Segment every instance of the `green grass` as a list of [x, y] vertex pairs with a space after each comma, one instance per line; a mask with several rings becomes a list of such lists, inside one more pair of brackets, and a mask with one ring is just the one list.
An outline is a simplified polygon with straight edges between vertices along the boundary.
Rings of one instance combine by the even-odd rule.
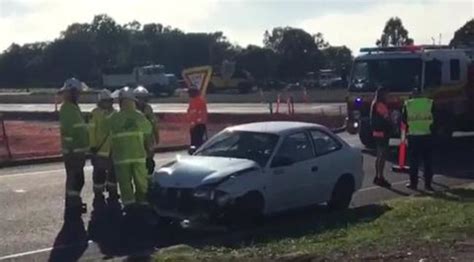
[[473, 189], [456, 189], [443, 193], [437, 193], [431, 196], [410, 197], [398, 199], [375, 205], [345, 211], [338, 214], [328, 214], [313, 218], [303, 219], [285, 224], [269, 225], [254, 236], [250, 241], [234, 243], [231, 247], [213, 246], [198, 248], [193, 248], [186, 246], [160, 252], [155, 257], [156, 261], [248, 261], [253, 259], [278, 257], [287, 254], [297, 253], [324, 256], [337, 252], [345, 252], [361, 250], [367, 250], [388, 251], [392, 248], [402, 245], [415, 245], [430, 242], [442, 243], [464, 238], [474, 234], [474, 186]]

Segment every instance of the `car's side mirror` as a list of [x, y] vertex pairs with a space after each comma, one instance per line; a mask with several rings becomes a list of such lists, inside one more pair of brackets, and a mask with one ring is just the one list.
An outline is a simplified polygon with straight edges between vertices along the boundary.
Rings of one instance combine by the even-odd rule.
[[198, 149], [194, 146], [190, 146], [188, 150], [188, 154], [191, 155], [193, 155], [197, 150]]
[[279, 167], [290, 166], [295, 163], [294, 162], [291, 158], [284, 156], [275, 156], [275, 158], [273, 159], [271, 167]]

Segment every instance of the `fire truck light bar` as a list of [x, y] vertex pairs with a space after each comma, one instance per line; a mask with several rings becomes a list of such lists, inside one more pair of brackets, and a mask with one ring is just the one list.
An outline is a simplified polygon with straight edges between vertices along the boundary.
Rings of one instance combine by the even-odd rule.
[[445, 45], [408, 45], [410, 46], [389, 47], [380, 47], [366, 48], [362, 48], [361, 47], [360, 52], [368, 53], [375, 52], [405, 52], [412, 52], [424, 50], [443, 49], [449, 49], [452, 47]]

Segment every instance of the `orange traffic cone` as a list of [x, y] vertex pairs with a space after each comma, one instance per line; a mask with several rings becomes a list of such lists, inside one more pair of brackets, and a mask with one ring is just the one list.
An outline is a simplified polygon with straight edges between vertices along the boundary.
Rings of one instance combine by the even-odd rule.
[[406, 124], [402, 122], [401, 125], [401, 141], [399, 147], [398, 165], [393, 165], [392, 167], [392, 171], [398, 173], [408, 173], [408, 172], [410, 168], [406, 164], [407, 145], [406, 136]]

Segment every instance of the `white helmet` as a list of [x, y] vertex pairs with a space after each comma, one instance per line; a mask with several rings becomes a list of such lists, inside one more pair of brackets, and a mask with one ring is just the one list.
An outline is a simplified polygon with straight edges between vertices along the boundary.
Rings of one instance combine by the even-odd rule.
[[98, 95], [98, 100], [100, 101], [107, 100], [111, 100], [113, 99], [112, 94], [109, 90], [105, 89], [103, 89], [103, 91], [102, 89]]
[[75, 78], [71, 78], [66, 80], [63, 86], [60, 90], [60, 92], [72, 90], [80, 91], [83, 89], [83, 85], [82, 82]]
[[132, 89], [127, 86], [121, 89], [119, 93], [119, 99], [128, 99], [136, 101], [136, 97]]
[[137, 98], [145, 98], [149, 96], [150, 95], [148, 90], [144, 87], [143, 86], [140, 86], [136, 87], [133, 91], [133, 92]]

